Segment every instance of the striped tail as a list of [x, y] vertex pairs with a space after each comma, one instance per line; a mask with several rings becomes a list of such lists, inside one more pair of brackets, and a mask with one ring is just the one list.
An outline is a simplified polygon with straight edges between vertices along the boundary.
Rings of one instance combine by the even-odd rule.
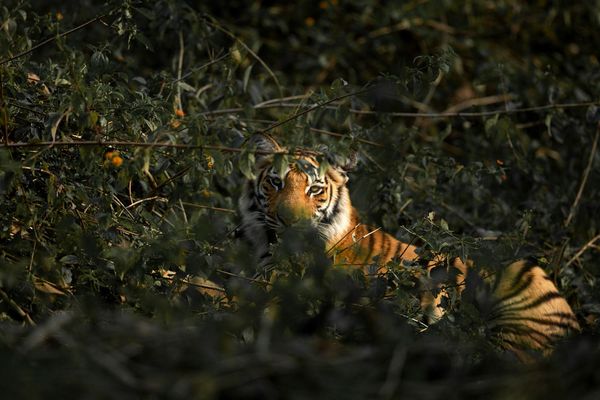
[[555, 342], [573, 332], [579, 331], [580, 327], [571, 308], [544, 270], [533, 261], [521, 260], [513, 263], [499, 273], [492, 292], [492, 301], [488, 318], [489, 326], [493, 335], [498, 337], [502, 346], [513, 352], [523, 361], [528, 361], [532, 359], [527, 350], [533, 349], [546, 354], [550, 353]]

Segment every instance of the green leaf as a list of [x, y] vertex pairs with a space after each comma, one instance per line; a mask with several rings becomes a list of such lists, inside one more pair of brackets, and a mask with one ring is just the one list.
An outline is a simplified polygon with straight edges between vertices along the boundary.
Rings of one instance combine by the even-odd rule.
[[286, 154], [284, 154], [278, 153], [273, 156], [273, 169], [274, 167], [276, 173], [280, 176], [284, 176], [286, 169], [287, 169], [290, 162], [290, 156]]
[[178, 85], [182, 90], [186, 92], [190, 92], [194, 93], [196, 90], [194, 87], [182, 81], [180, 81], [179, 80]]
[[76, 265], [80, 264], [80, 262], [79, 258], [75, 255], [71, 255], [73, 254], [69, 255], [66, 255], [59, 259], [59, 262], [66, 265]]
[[342, 78], [338, 78], [334, 80], [330, 87], [334, 93], [341, 89], [342, 88], [348, 86], [348, 82], [346, 81]]
[[244, 93], [246, 93], [248, 84], [254, 64], [251, 64], [245, 69], [243, 79], [243, 85], [242, 89]]
[[255, 180], [254, 168], [255, 160], [255, 155], [251, 152], [245, 151], [240, 154], [238, 164], [240, 170], [245, 177], [250, 180]]
[[323, 177], [326, 173], [327, 171], [330, 167], [330, 165], [326, 157], [322, 156], [320, 157], [319, 158], [319, 168], [318, 173], [320, 177]]
[[449, 227], [447, 222], [442, 218], [439, 223], [441, 228], [446, 231], [449, 231]]
[[53, 142], [56, 140], [56, 136], [60, 122], [61, 122], [65, 115], [65, 113], [59, 112], [49, 113], [49, 117], [46, 123], [46, 126], [51, 136]]
[[547, 132], [550, 137], [552, 137], [552, 124], [553, 114], [547, 114], [544, 122], [547, 129]]
[[495, 127], [497, 123], [499, 118], [499, 114], [495, 114], [493, 117], [489, 118], [485, 121], [485, 132], [489, 135], [494, 127]]
[[90, 111], [88, 115], [88, 121], [89, 127], [93, 127], [96, 126], [97, 123], [99, 118], [99, 114], [97, 112], [93, 111]]

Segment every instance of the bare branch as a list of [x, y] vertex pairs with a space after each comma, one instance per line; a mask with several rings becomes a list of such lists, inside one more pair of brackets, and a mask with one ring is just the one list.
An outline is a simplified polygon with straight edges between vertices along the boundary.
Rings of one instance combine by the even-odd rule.
[[2, 120], [3, 125], [4, 143], [8, 145], [8, 105], [6, 101], [5, 103], [4, 91], [3, 69], [0, 69], [0, 108], [2, 112], [3, 116], [3, 122]]
[[600, 134], [600, 123], [599, 121], [596, 131], [591, 150], [589, 159], [586, 167], [583, 174], [582, 179], [578, 192], [569, 212], [568, 216], [564, 224], [566, 228], [575, 216], [576, 210], [579, 203], [590, 172], [593, 164], [596, 153], [598, 141]]
[[[549, 110], [553, 110], [573, 108], [582, 108], [592, 106], [600, 106], [600, 102], [582, 102], [578, 103], [563, 103], [551, 104], [521, 108], [509, 109], [504, 108], [495, 110], [478, 112], [446, 111], [437, 113], [433, 112], [390, 112], [367, 110], [351, 109], [347, 110], [351, 113], [359, 115], [385, 115], [390, 117], [413, 118], [417, 117], [424, 118], [473, 118], [500, 115], [525, 113]], [[254, 109], [283, 108], [297, 108], [299, 104], [293, 103], [282, 103], [278, 102], [272, 103], [263, 102], [259, 106], [255, 104]], [[239, 107], [226, 109], [207, 111], [200, 113], [200, 115], [208, 115], [233, 114], [243, 112], [244, 108]], [[319, 108], [331, 110], [337, 110], [337, 105], [326, 105], [322, 104]]]
[[207, 209], [215, 211], [231, 213], [236, 213], [237, 211], [233, 209], [217, 207], [210, 206], [206, 205], [202, 205], [193, 203], [185, 202], [180, 202], [184, 205], [190, 207], [196, 208]]
[[315, 105], [309, 108], [302, 111], [298, 112], [287, 118], [272, 125], [258, 132], [261, 133], [265, 133], [298, 118], [315, 110], [322, 108], [327, 105], [349, 97], [357, 96], [366, 92], [371, 89], [367, 87], [361, 90], [350, 93], [345, 94]]
[[565, 268], [569, 266], [583, 254], [588, 248], [593, 247], [594, 243], [599, 240], [600, 240], [600, 234], [598, 235], [597, 235], [589, 241], [580, 249], [577, 252], [565, 265]]
[[30, 315], [21, 308], [15, 301], [10, 298], [4, 290], [0, 289], [0, 298], [16, 311], [19, 316], [31, 326], [36, 326], [35, 322], [31, 319]]
[[[152, 143], [144, 142], [122, 141], [78, 141], [68, 142], [64, 141], [58, 142], [45, 141], [43, 142], [37, 142], [0, 144], [0, 148], [26, 148], [49, 147], [80, 147], [89, 146], [106, 147], [111, 146], [161, 148], [194, 149], [206, 149], [227, 152], [239, 153], [243, 151], [250, 151], [241, 148], [237, 148], [215, 145], [196, 145], [180, 144], [164, 142], [156, 142]], [[274, 152], [258, 150], [252, 152], [258, 154], [274, 154]]]

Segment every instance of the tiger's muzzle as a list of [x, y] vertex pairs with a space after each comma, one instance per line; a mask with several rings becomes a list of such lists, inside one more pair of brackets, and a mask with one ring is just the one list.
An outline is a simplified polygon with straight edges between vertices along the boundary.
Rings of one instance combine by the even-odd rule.
[[297, 225], [302, 223], [311, 222], [313, 214], [311, 209], [300, 204], [295, 204], [291, 202], [282, 202], [276, 207], [275, 212], [277, 218], [282, 224], [286, 226], [290, 226]]

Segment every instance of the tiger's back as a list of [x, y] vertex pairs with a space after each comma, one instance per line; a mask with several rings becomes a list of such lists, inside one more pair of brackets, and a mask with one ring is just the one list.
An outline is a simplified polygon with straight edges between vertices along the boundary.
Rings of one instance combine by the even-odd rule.
[[[534, 349], [549, 354], [555, 341], [581, 329], [571, 308], [544, 270], [531, 260], [519, 260], [502, 269], [497, 275], [487, 279], [490, 287], [488, 304], [483, 314], [491, 334], [499, 338], [499, 343], [506, 349], [514, 352], [521, 359], [525, 361], [530, 359], [528, 349]], [[367, 226], [359, 225], [348, 238], [335, 247], [341, 250], [336, 256], [335, 265], [359, 266], [370, 265], [376, 258], [380, 266], [379, 271], [385, 273], [387, 263], [394, 259], [412, 262], [420, 261], [416, 246], [406, 244], [384, 232], [372, 229]], [[425, 263], [428, 274], [437, 269], [454, 268], [453, 281], [446, 283], [462, 292], [469, 267], [461, 259], [444, 260], [441, 256]], [[446, 292], [438, 285], [429, 289], [441, 289], [438, 295], [434, 296], [432, 291], [423, 292], [421, 298], [421, 307], [429, 322], [434, 322], [442, 318], [444, 313], [441, 303]], [[353, 243], [352, 236], [359, 240]]]

